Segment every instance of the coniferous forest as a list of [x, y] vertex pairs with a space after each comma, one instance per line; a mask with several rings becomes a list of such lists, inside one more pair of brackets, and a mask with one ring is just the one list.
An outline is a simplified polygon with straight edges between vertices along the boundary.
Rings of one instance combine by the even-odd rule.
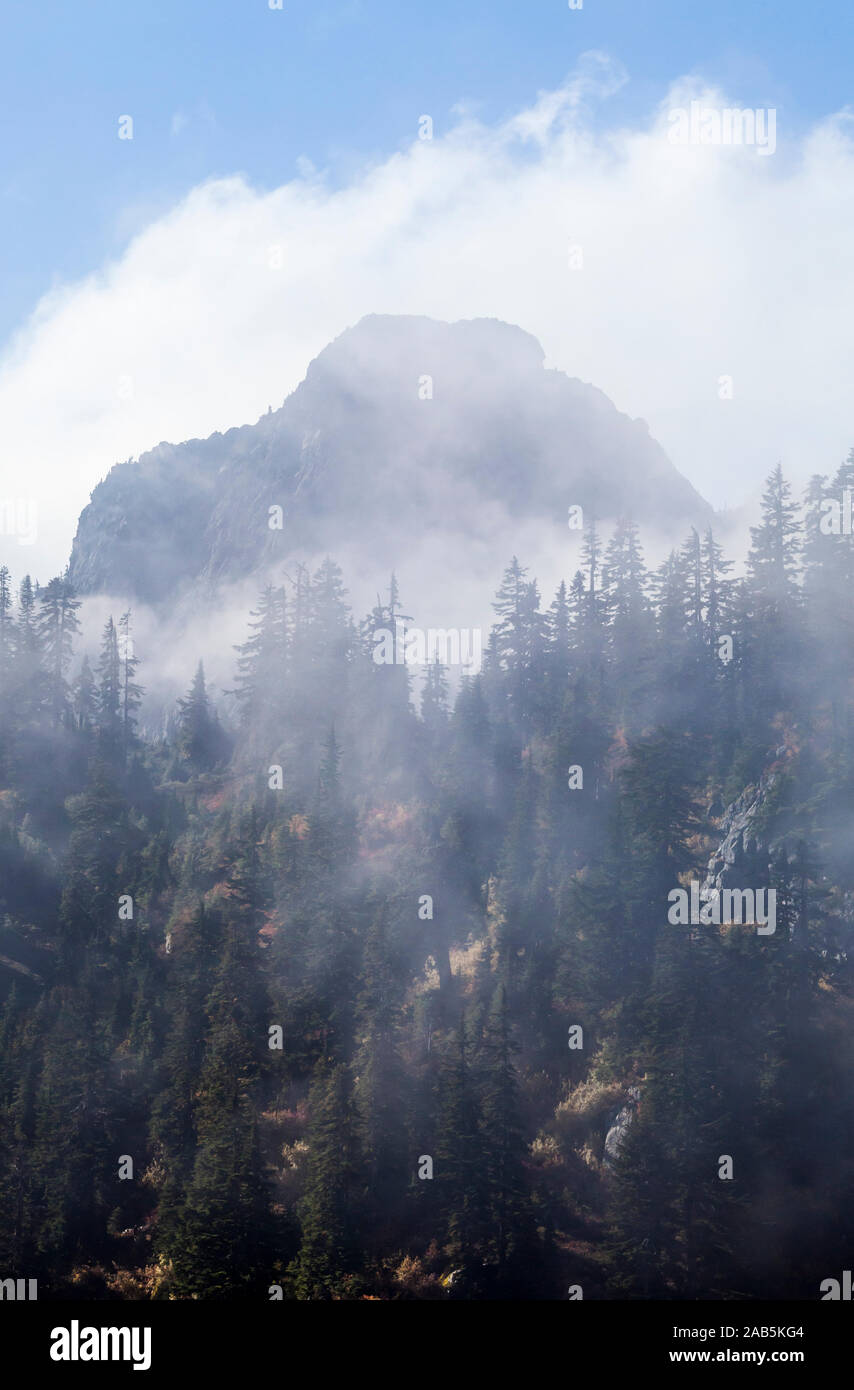
[[[628, 519], [606, 530], [587, 517], [581, 568], [552, 594], [539, 592], [536, 555], [512, 558], [500, 578], [480, 672], [374, 661], [374, 634], [403, 618], [408, 598], [387, 575], [375, 610], [362, 618], [348, 603], [347, 578], [333, 557], [264, 588], [247, 620], [227, 698], [208, 691], [204, 650], [187, 650], [185, 692], [164, 730], [144, 725], [147, 654], [134, 643], [132, 613], [115, 612], [104, 627], [97, 661], [80, 658], [80, 601], [64, 575], [45, 582], [0, 572], [0, 1269], [27, 1271], [49, 1298], [255, 1300], [812, 1299], [854, 1256], [854, 977], [854, 633], [850, 616], [854, 540], [823, 526], [827, 502], [854, 488], [854, 453], [832, 478], [816, 477], [802, 500], [772, 471], [747, 556], [725, 553], [712, 531], [694, 531], [658, 568], [647, 568], [640, 529]], [[672, 924], [672, 890], [710, 881], [776, 893], [776, 930], [763, 934], [752, 919]]]

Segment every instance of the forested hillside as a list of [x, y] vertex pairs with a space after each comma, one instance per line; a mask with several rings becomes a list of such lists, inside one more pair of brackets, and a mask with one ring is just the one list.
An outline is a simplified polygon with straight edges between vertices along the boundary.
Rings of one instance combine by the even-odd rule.
[[[44, 585], [0, 571], [0, 1274], [38, 1276], [42, 1297], [224, 1299], [736, 1299], [813, 1298], [854, 1256], [854, 999], [854, 815], [854, 540], [823, 528], [827, 500], [854, 488], [854, 453], [831, 481], [815, 478], [801, 507], [776, 469], [769, 479], [746, 566], [736, 570], [710, 532], [695, 533], [653, 573], [645, 565], [637, 526], [624, 520], [606, 537], [588, 517], [582, 569], [552, 596], [538, 593], [535, 555], [511, 560], [501, 581], [481, 672], [376, 663], [375, 634], [406, 612], [393, 577], [373, 614], [359, 620], [333, 558], [261, 593], [234, 663], [233, 695], [216, 708], [205, 687], [204, 651], [187, 650], [186, 692], [164, 737], [140, 735], [147, 653], [133, 649], [133, 616], [117, 612], [106, 627], [97, 664], [78, 659], [79, 603], [66, 576]], [[753, 920], [672, 924], [672, 891], [709, 875], [729, 886], [776, 892], [776, 930], [763, 935]]]

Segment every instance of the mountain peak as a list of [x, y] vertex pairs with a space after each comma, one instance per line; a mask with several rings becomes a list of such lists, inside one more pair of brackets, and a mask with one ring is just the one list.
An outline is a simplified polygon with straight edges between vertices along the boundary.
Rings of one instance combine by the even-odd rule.
[[[372, 565], [394, 566], [433, 535], [465, 545], [498, 546], [520, 522], [541, 523], [556, 535], [566, 532], [567, 508], [575, 503], [604, 521], [628, 514], [661, 530], [709, 520], [712, 510], [668, 460], [643, 423], [622, 415], [604, 393], [559, 371], [545, 369], [543, 348], [533, 336], [517, 326], [486, 318], [447, 323], [426, 317], [374, 314], [349, 327], [312, 361], [304, 379], [279, 410], [261, 417], [258, 423], [176, 446], [161, 444], [134, 463], [117, 466], [97, 488], [81, 517], [71, 557], [71, 574], [80, 592], [111, 591], [157, 603], [190, 586], [263, 574], [289, 557], [361, 549]], [[270, 527], [271, 508], [281, 508], [281, 527]]]
[[368, 368], [378, 363], [391, 367], [402, 358], [408, 363], [423, 358], [449, 358], [486, 370], [491, 366], [503, 372], [537, 371], [542, 368], [545, 354], [538, 340], [524, 329], [495, 318], [480, 318], [447, 322], [420, 315], [370, 314], [345, 330], [324, 349], [309, 367], [308, 375], [331, 364], [355, 368], [362, 365]]

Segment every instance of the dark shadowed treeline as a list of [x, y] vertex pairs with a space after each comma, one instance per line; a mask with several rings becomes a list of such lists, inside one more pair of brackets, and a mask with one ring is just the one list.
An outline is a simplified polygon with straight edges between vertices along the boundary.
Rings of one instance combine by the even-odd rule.
[[[427, 669], [416, 714], [411, 669], [374, 662], [374, 633], [404, 615], [394, 581], [365, 622], [355, 623], [333, 561], [262, 593], [237, 659], [231, 705], [216, 711], [205, 686], [204, 652], [187, 652], [188, 690], [167, 737], [146, 743], [136, 731], [145, 668], [134, 653], [131, 615], [107, 623], [97, 663], [74, 662], [78, 602], [63, 577], [40, 589], [0, 573], [0, 1275], [37, 1276], [46, 1296], [228, 1298], [396, 1298], [602, 1298], [816, 1298], [820, 1281], [851, 1265], [854, 1230], [852, 926], [854, 922], [854, 540], [822, 531], [827, 500], [854, 486], [854, 455], [831, 482], [814, 479], [804, 508], [794, 506], [779, 469], [770, 477], [743, 578], [736, 579], [712, 533], [695, 534], [654, 573], [646, 571], [636, 527], [624, 521], [606, 544], [588, 524], [581, 570], [549, 600], [515, 558], [503, 574], [482, 672], [460, 678], [437, 663]], [[705, 875], [712, 859], [736, 886], [777, 891], [776, 932], [761, 936], [752, 923], [669, 925], [668, 893]], [[726, 853], [716, 854], [733, 825], [732, 802], [747, 810]]]

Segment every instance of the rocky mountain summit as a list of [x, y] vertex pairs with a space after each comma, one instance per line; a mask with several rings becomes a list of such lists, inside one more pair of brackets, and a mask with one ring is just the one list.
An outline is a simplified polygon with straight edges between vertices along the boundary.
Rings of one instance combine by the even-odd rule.
[[185, 591], [260, 574], [288, 557], [356, 549], [387, 569], [424, 544], [486, 546], [524, 522], [537, 522], [565, 537], [570, 506], [579, 505], [605, 522], [621, 515], [673, 532], [711, 519], [711, 509], [668, 459], [643, 422], [623, 415], [599, 389], [545, 367], [541, 345], [524, 330], [490, 318], [448, 324], [420, 317], [370, 316], [343, 333], [310, 364], [305, 379], [283, 404], [253, 424], [179, 444], [161, 443], [135, 461], [117, 464], [97, 487], [81, 516], [71, 556], [71, 578], [80, 593], [110, 592], [157, 605]]

